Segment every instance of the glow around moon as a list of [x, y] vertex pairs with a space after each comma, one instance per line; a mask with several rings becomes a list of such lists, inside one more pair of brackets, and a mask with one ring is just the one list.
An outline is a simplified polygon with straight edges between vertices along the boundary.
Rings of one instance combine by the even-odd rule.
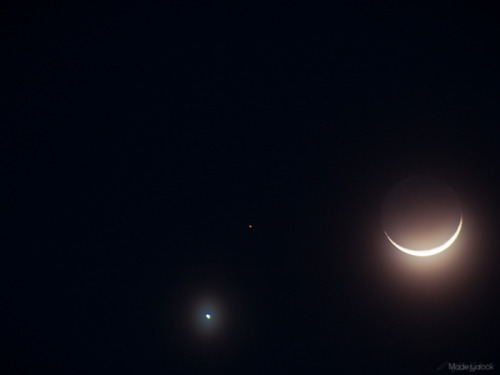
[[463, 221], [463, 215], [462, 215], [457, 229], [453, 236], [443, 244], [437, 247], [431, 249], [425, 250], [415, 250], [409, 249], [399, 245], [390, 238], [388, 234], [384, 231], [385, 234], [389, 240], [395, 247], [404, 252], [411, 255], [423, 257], [430, 256], [437, 254], [445, 250], [454, 243], [458, 236], [461, 230]]

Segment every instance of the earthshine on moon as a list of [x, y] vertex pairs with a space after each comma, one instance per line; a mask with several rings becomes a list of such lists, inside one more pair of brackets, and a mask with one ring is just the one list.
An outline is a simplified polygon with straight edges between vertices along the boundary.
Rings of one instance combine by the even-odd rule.
[[407, 254], [420, 257], [426, 257], [435, 255], [447, 249], [455, 242], [459, 235], [463, 224], [463, 212], [458, 198], [452, 189], [444, 182], [434, 177], [425, 175], [417, 175], [406, 179], [397, 184], [388, 194], [384, 203], [382, 217], [384, 232], [388, 240], [398, 249]]

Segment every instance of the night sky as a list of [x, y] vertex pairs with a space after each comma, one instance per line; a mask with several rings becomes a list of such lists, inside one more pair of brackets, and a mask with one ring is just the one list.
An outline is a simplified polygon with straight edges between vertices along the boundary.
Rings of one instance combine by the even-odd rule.
[[[83, 2], [8, 2], [1, 7], [0, 46], [1, 87], [0, 96], [0, 250], [0, 374], [450, 374], [447, 363], [500, 363], [499, 197], [500, 185], [500, 11], [488, 1], [354, 3], [335, 1], [323, 6], [297, 2], [215, 4], [208, 2], [103, 1], [95, 7]], [[444, 253], [423, 259], [405, 254], [387, 242], [380, 218], [386, 194], [400, 181], [417, 174], [433, 175], [452, 187], [463, 207], [463, 228], [458, 240]]]

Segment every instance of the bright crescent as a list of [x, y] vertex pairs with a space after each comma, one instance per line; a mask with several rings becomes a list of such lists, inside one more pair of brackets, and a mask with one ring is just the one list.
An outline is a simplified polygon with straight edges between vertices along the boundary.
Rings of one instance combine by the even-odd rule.
[[389, 240], [395, 247], [404, 252], [411, 255], [423, 257], [426, 256], [431, 256], [439, 253], [445, 250], [452, 245], [457, 238], [461, 230], [462, 226], [463, 219], [463, 215], [462, 215], [457, 229], [453, 236], [443, 244], [435, 248], [427, 250], [422, 250], [418, 251], [409, 249], [399, 245], [390, 238], [388, 234], [384, 231], [385, 234]]

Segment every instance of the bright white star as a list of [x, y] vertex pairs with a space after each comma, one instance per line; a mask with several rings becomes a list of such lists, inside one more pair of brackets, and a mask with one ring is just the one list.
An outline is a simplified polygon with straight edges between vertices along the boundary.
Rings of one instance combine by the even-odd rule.
[[210, 319], [211, 317], [211, 315], [209, 314], [207, 314], [205, 315], [207, 319]]

